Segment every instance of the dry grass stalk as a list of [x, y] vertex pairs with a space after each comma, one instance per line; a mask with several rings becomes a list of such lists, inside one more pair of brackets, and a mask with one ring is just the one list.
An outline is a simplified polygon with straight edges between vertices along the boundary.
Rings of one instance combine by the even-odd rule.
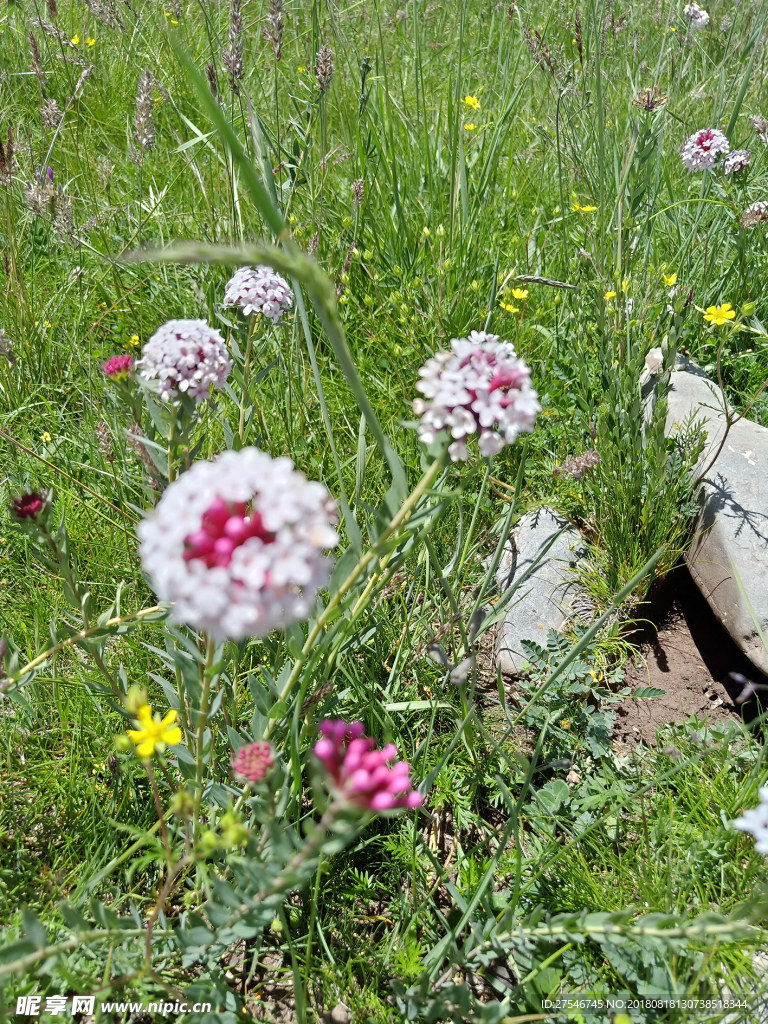
[[229, 48], [224, 52], [223, 62], [228, 74], [231, 89], [234, 95], [239, 96], [240, 92], [239, 82], [243, 79], [244, 71], [242, 34], [243, 30], [243, 22], [241, 8], [241, 0], [231, 0], [230, 13]]
[[264, 37], [272, 46], [274, 60], [276, 64], [281, 60], [284, 33], [283, 10], [283, 0], [270, 0], [270, 5], [267, 17], [267, 25], [264, 30]]
[[153, 106], [152, 93], [155, 82], [153, 74], [149, 70], [145, 70], [140, 78], [137, 91], [136, 108], [134, 120], [134, 132], [138, 143], [142, 150], [151, 150], [155, 142], [156, 132], [153, 117]]
[[328, 92], [334, 72], [334, 64], [333, 53], [326, 42], [317, 53], [316, 58], [316, 62], [314, 71], [317, 87], [323, 95]]
[[34, 33], [30, 30], [28, 38], [29, 40], [31, 59], [31, 66], [37, 77], [41, 89], [45, 89], [46, 81], [42, 66], [39, 49], [37, 43]]

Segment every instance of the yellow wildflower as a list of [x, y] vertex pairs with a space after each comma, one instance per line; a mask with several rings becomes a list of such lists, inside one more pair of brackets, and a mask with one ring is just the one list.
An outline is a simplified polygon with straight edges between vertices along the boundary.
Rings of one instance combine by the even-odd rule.
[[617, 292], [613, 291], [607, 291], [604, 296], [605, 301], [609, 301], [616, 297]]
[[528, 298], [529, 293], [528, 289], [524, 289], [514, 288], [512, 292], [513, 297], [518, 300], [524, 300]]
[[306, 72], [306, 68], [303, 66], [299, 66], [298, 69], [297, 68], [299, 74], [302, 74]]
[[182, 733], [180, 728], [171, 724], [176, 720], [178, 712], [172, 708], [161, 721], [158, 715], [154, 717], [150, 705], [143, 705], [137, 712], [138, 721], [134, 723], [140, 727], [126, 732], [136, 746], [138, 755], [142, 757], [151, 757], [155, 752], [164, 750], [165, 746], [178, 744], [182, 738]]
[[93, 37], [89, 37], [86, 39], [86, 43], [88, 47], [92, 47], [95, 43], [95, 38]]
[[510, 304], [503, 302], [501, 302], [501, 307], [506, 311], [510, 313], [519, 313], [519, 308], [515, 307]]
[[129, 338], [128, 343], [132, 347], [137, 347], [140, 342], [139, 336], [135, 334]]
[[70, 42], [75, 46], [79, 45], [80, 41], [80, 36], [77, 34], [71, 38]]
[[622, 282], [622, 293], [626, 294], [628, 286], [629, 286], [629, 280], [625, 278]]
[[474, 123], [465, 123], [463, 127], [465, 128], [463, 129], [470, 131], [475, 130], [476, 126]]
[[41, 436], [42, 441], [45, 442], [50, 442], [52, 438], [50, 433], [46, 431]]
[[479, 110], [481, 106], [479, 100], [476, 96], [467, 95], [462, 101], [463, 104], [470, 109], [475, 110]]
[[565, 730], [570, 730], [571, 724], [570, 720], [563, 720], [561, 723], [561, 728]]
[[674, 286], [677, 280], [677, 272], [670, 274], [662, 274], [664, 284], [668, 287]]
[[722, 326], [729, 321], [734, 319], [736, 315], [736, 311], [732, 308], [730, 303], [723, 303], [722, 306], [708, 306], [704, 318], [705, 320], [717, 326]]
[[599, 207], [592, 205], [580, 206], [581, 212], [595, 212]]

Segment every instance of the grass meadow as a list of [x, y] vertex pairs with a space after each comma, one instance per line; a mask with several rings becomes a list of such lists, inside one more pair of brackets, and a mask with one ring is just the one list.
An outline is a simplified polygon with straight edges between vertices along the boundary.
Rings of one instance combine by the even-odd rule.
[[[708, 23], [697, 31], [681, 2], [381, 0], [10, 0], [0, 6], [0, 625], [4, 666], [0, 671], [0, 974], [5, 1012], [38, 995], [41, 1019], [57, 1019], [51, 997], [96, 996], [88, 1022], [155, 1020], [150, 1003], [211, 1002], [199, 1019], [362, 1022], [542, 1020], [542, 1001], [563, 992], [655, 998], [751, 996], [731, 1020], [755, 1020], [753, 994], [763, 983], [752, 955], [764, 945], [764, 858], [731, 822], [755, 803], [768, 775], [760, 724], [673, 724], [656, 749], [615, 750], [609, 736], [641, 601], [686, 549], [696, 514], [696, 429], [674, 444], [663, 437], [665, 372], [681, 352], [721, 379], [731, 404], [768, 426], [765, 194], [768, 181], [767, 8], [763, 2], [708, 0]], [[290, 459], [339, 503], [337, 568], [306, 615], [262, 635], [217, 637], [171, 617], [138, 553], [137, 524], [197, 463], [250, 446]], [[519, 516], [546, 503], [583, 529], [592, 551], [581, 579], [602, 619], [539, 651], [529, 675], [513, 684], [496, 675], [490, 654], [495, 622], [516, 595], [496, 592], [491, 570]], [[418, 368], [453, 340], [483, 329], [511, 342], [527, 364], [542, 407], [535, 428], [487, 459], [472, 441], [467, 462], [449, 461], [445, 435], [422, 444], [415, 429]], [[399, 814], [339, 805], [312, 755], [321, 719], [360, 720], [379, 746], [394, 741], [425, 801]], [[202, 403], [163, 401], [134, 367], [150, 337], [169, 319], [204, 319], [224, 338], [233, 370]], [[291, 307], [276, 324], [223, 304], [226, 283], [239, 264], [268, 263], [294, 286]], [[693, 133], [710, 127], [751, 156], [744, 171], [688, 171], [680, 149]], [[182, 737], [144, 759], [125, 733], [140, 707], [178, 711]], [[545, 1014], [547, 1020], [725, 1020], [724, 1009], [602, 1008]], [[229, 767], [240, 746], [269, 740], [273, 774], [249, 787]], [[644, 423], [638, 384], [649, 349], [659, 347], [665, 364], [654, 410]], [[13, 514], [12, 498], [51, 491], [39, 520]], [[134, 360], [133, 374], [110, 378], [102, 367], [116, 355]], [[601, 460], [581, 476], [562, 467], [592, 450]], [[719, 325], [702, 314], [726, 302], [736, 314]]]

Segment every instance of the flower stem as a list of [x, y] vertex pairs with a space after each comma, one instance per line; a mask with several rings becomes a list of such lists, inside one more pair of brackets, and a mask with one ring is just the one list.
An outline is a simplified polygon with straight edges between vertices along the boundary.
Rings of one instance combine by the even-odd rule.
[[205, 732], [208, 721], [208, 711], [212, 676], [210, 670], [213, 664], [215, 649], [215, 641], [209, 636], [206, 640], [206, 656], [202, 684], [202, 692], [197, 721], [196, 762], [196, 787], [195, 791], [193, 823], [194, 831], [197, 832], [199, 810], [202, 799], [203, 787], [203, 774], [204, 740]]
[[241, 446], [244, 444], [245, 424], [245, 403], [248, 392], [253, 337], [258, 319], [258, 315], [253, 315], [251, 319], [248, 333], [243, 373], [243, 388], [241, 396], [239, 423], [239, 434]]

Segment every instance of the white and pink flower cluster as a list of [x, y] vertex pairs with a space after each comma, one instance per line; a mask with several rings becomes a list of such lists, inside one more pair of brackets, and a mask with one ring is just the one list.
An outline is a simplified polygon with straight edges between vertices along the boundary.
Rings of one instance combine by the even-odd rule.
[[709, 170], [714, 166], [720, 156], [728, 154], [731, 145], [724, 133], [717, 129], [705, 129], [697, 132], [689, 137], [683, 146], [681, 154], [683, 164], [689, 171], [694, 172]]
[[177, 401], [182, 394], [188, 394], [199, 402], [207, 398], [211, 386], [222, 387], [230, 372], [230, 363], [225, 342], [217, 330], [211, 328], [205, 320], [178, 319], [169, 321], [155, 332], [144, 347], [142, 359], [137, 363], [141, 376], [148, 381], [157, 381], [159, 398], [163, 401]]
[[768, 787], [763, 787], [758, 790], [759, 803], [757, 807], [745, 810], [740, 818], [733, 821], [733, 827], [738, 830], [751, 833], [755, 840], [755, 849], [757, 853], [768, 855]]
[[168, 487], [154, 511], [137, 528], [142, 563], [160, 600], [174, 603], [173, 618], [209, 634], [216, 640], [266, 635], [270, 631], [308, 617], [318, 589], [328, 582], [330, 561], [322, 552], [337, 545], [335, 503], [321, 483], [307, 481], [288, 458], [274, 458], [251, 446], [238, 452], [228, 451], [212, 462], [200, 461]]
[[690, 20], [692, 28], [696, 30], [700, 30], [706, 27], [710, 20], [709, 14], [706, 11], [699, 7], [697, 3], [693, 2], [684, 6], [683, 12], [686, 17]]
[[532, 389], [530, 372], [524, 361], [518, 358], [512, 344], [484, 331], [472, 331], [469, 338], [451, 339], [451, 351], [440, 351], [419, 370], [421, 380], [416, 387], [428, 400], [416, 399], [412, 406], [420, 421], [418, 432], [423, 442], [432, 443], [440, 431], [448, 428], [454, 440], [449, 449], [451, 460], [456, 461], [468, 459], [467, 439], [475, 433], [479, 433], [479, 448], [483, 456], [492, 457], [506, 445], [514, 443], [521, 431], [532, 431], [541, 408], [536, 391]]
[[285, 312], [289, 311], [293, 306], [292, 289], [285, 279], [268, 267], [260, 265], [254, 268], [245, 266], [239, 269], [226, 285], [224, 301], [224, 305], [240, 307], [245, 316], [252, 314], [261, 314], [276, 324]]
[[399, 750], [392, 742], [380, 750], [375, 749], [375, 741], [371, 738], [363, 736], [364, 726], [362, 722], [347, 723], [343, 720], [324, 720], [318, 725], [321, 736], [313, 751], [329, 773], [333, 790], [343, 801], [365, 809], [383, 811], [399, 808], [417, 808], [423, 801], [423, 795], [413, 789], [409, 763], [394, 760]]

